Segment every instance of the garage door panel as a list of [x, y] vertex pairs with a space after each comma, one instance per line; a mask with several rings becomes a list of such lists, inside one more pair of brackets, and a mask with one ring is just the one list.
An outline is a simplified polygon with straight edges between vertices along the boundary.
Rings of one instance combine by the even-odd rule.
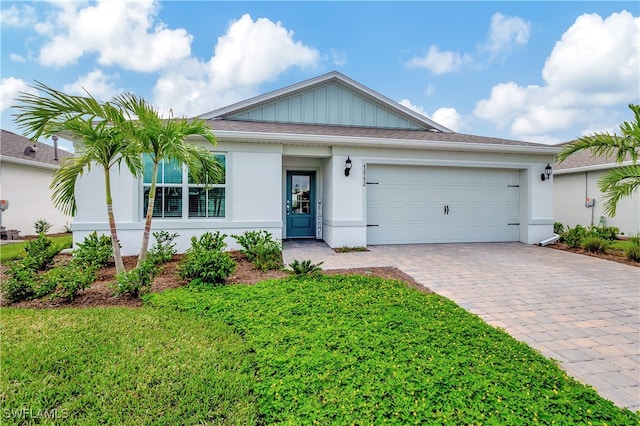
[[485, 169], [372, 165], [367, 168], [367, 180], [377, 184], [367, 186], [367, 224], [378, 226], [368, 228], [367, 236], [369, 244], [384, 244], [450, 242], [512, 241], [519, 241], [519, 226], [510, 224], [518, 224], [520, 214], [518, 185], [519, 181], [519, 171]]

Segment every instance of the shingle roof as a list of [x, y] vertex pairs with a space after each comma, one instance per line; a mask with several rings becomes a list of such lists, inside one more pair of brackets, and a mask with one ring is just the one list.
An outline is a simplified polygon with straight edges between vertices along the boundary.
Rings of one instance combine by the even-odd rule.
[[[554, 170], [566, 170], [589, 167], [608, 168], [620, 167], [620, 165], [616, 164], [616, 160], [614, 156], [593, 156], [590, 151], [587, 150], [583, 151], [579, 151], [569, 156], [566, 160], [561, 163], [556, 163], [554, 166]], [[626, 160], [630, 160], [631, 156], [627, 156]]]
[[284, 134], [316, 135], [333, 137], [338, 136], [378, 139], [390, 139], [418, 141], [449, 142], [519, 146], [540, 147], [545, 145], [534, 143], [451, 132], [452, 133], [437, 132], [426, 130], [415, 130], [357, 127], [328, 125], [300, 124], [272, 122], [245, 121], [218, 119], [206, 120], [213, 130], [214, 134], [218, 131], [230, 131], [260, 133]]
[[[0, 137], [0, 155], [24, 160], [53, 165], [59, 165], [59, 161], [55, 161], [54, 150], [53, 146], [39, 142], [34, 142], [25, 137], [6, 130], [1, 130]], [[58, 156], [59, 160], [73, 156], [73, 154], [58, 148]], [[32, 147], [35, 145], [36, 151], [27, 150], [28, 147]]]

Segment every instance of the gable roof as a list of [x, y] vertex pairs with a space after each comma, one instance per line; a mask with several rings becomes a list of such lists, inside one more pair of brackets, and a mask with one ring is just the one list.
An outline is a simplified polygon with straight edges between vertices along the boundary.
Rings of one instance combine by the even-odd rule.
[[73, 154], [58, 148], [58, 161], [55, 160], [55, 156], [54, 147], [37, 141], [35, 142], [25, 137], [6, 130], [0, 130], [0, 155], [3, 161], [25, 164], [50, 168], [50, 166], [58, 167], [61, 160], [73, 156]]
[[333, 71], [320, 76], [200, 115], [199, 118], [218, 120], [263, 121], [287, 123], [339, 125], [364, 127], [417, 129], [448, 133], [452, 131], [420, 114], [372, 90], [336, 71]]
[[535, 143], [457, 133], [391, 100], [337, 72], [334, 71], [317, 77], [200, 115], [198, 118], [207, 120], [216, 137], [230, 141], [268, 143], [281, 143], [291, 145], [301, 145], [422, 149], [549, 154], [554, 154], [559, 151], [559, 147]]

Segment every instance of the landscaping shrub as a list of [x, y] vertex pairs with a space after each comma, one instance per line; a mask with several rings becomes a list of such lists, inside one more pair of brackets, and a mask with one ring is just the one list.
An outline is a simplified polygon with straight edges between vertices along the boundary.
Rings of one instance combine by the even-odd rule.
[[36, 271], [47, 269], [52, 263], [55, 256], [61, 251], [60, 247], [54, 244], [53, 240], [47, 237], [43, 234], [39, 234], [37, 238], [29, 241], [25, 246], [26, 255], [22, 260], [30, 267]]
[[565, 228], [563, 224], [559, 222], [555, 222], [553, 227], [554, 231], [554, 233], [560, 235], [564, 232]]
[[598, 236], [588, 235], [582, 239], [581, 247], [589, 252], [596, 253], [605, 253], [608, 248], [609, 248], [612, 243], [608, 240]]
[[170, 234], [166, 231], [157, 231], [152, 234], [155, 239], [155, 243], [148, 252], [148, 257], [153, 258], [156, 263], [165, 263], [170, 261], [177, 252], [176, 247], [175, 249], [176, 243], [173, 241], [178, 237], [177, 233]]
[[263, 271], [279, 269], [283, 268], [282, 253], [282, 244], [272, 238], [272, 234], [264, 230], [259, 231], [247, 231], [242, 235], [232, 235], [243, 248], [242, 252], [246, 255], [247, 259], [253, 263], [257, 268]]
[[98, 236], [97, 232], [95, 231], [86, 237], [82, 243], [78, 243], [77, 247], [73, 252], [73, 261], [79, 264], [90, 265], [99, 267], [105, 266], [109, 264], [113, 256], [113, 248], [110, 236], [102, 235]]
[[630, 247], [625, 248], [624, 252], [627, 259], [637, 262], [640, 262], [640, 233], [630, 236], [629, 240], [631, 244]]
[[5, 272], [8, 278], [2, 280], [0, 286], [0, 290], [4, 299], [8, 302], [12, 303], [27, 299], [34, 295], [35, 279], [36, 274], [33, 268], [32, 268], [22, 260], [13, 261]]
[[142, 264], [129, 271], [123, 271], [115, 275], [116, 281], [114, 287], [115, 293], [119, 296], [127, 294], [136, 297], [149, 291], [154, 279], [159, 273], [161, 269], [154, 258], [147, 258]]
[[294, 260], [289, 266], [291, 267], [295, 275], [310, 275], [315, 274], [321, 271], [320, 265], [324, 264], [321, 262], [317, 264], [312, 264], [310, 260], [306, 260], [302, 261]]
[[97, 267], [93, 266], [83, 265], [72, 262], [68, 264], [51, 269], [40, 277], [40, 281], [45, 283], [48, 293], [54, 293], [52, 297], [59, 297], [70, 301], [76, 297], [79, 291], [90, 287], [97, 277], [96, 275]]
[[600, 227], [590, 227], [588, 233], [590, 235], [600, 237], [604, 239], [612, 241], [617, 239], [620, 232], [619, 228], [611, 226], [602, 226]]
[[37, 234], [46, 234], [52, 227], [51, 223], [50, 223], [45, 219], [41, 218], [41, 219], [36, 220], [34, 224], [34, 229]]
[[582, 240], [586, 234], [587, 230], [586, 228], [580, 225], [576, 225], [576, 227], [572, 228], [568, 227], [566, 231], [562, 235], [561, 240], [566, 243], [568, 247], [575, 248], [580, 247]]
[[236, 265], [229, 253], [224, 251], [226, 244], [224, 241], [225, 235], [216, 231], [215, 235], [208, 231], [199, 238], [191, 237], [191, 246], [187, 251], [184, 258], [178, 266], [177, 271], [178, 275], [182, 278], [190, 281], [191, 285], [213, 285], [223, 283], [226, 278], [235, 271]]

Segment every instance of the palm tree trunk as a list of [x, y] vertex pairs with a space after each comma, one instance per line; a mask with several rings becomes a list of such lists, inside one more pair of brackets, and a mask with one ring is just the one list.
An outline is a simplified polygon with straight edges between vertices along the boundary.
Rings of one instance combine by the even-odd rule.
[[150, 232], [155, 202], [155, 197], [157, 181], [157, 174], [159, 166], [159, 162], [154, 161], [151, 186], [149, 192], [146, 217], [141, 246], [137, 264], [138, 267], [146, 260], [150, 236]]
[[110, 230], [110, 234], [113, 248], [116, 273], [124, 272], [125, 270], [117, 236], [117, 232], [115, 218], [113, 212], [111, 191], [110, 184], [110, 170], [105, 168], [105, 180], [106, 202], [107, 212]]

